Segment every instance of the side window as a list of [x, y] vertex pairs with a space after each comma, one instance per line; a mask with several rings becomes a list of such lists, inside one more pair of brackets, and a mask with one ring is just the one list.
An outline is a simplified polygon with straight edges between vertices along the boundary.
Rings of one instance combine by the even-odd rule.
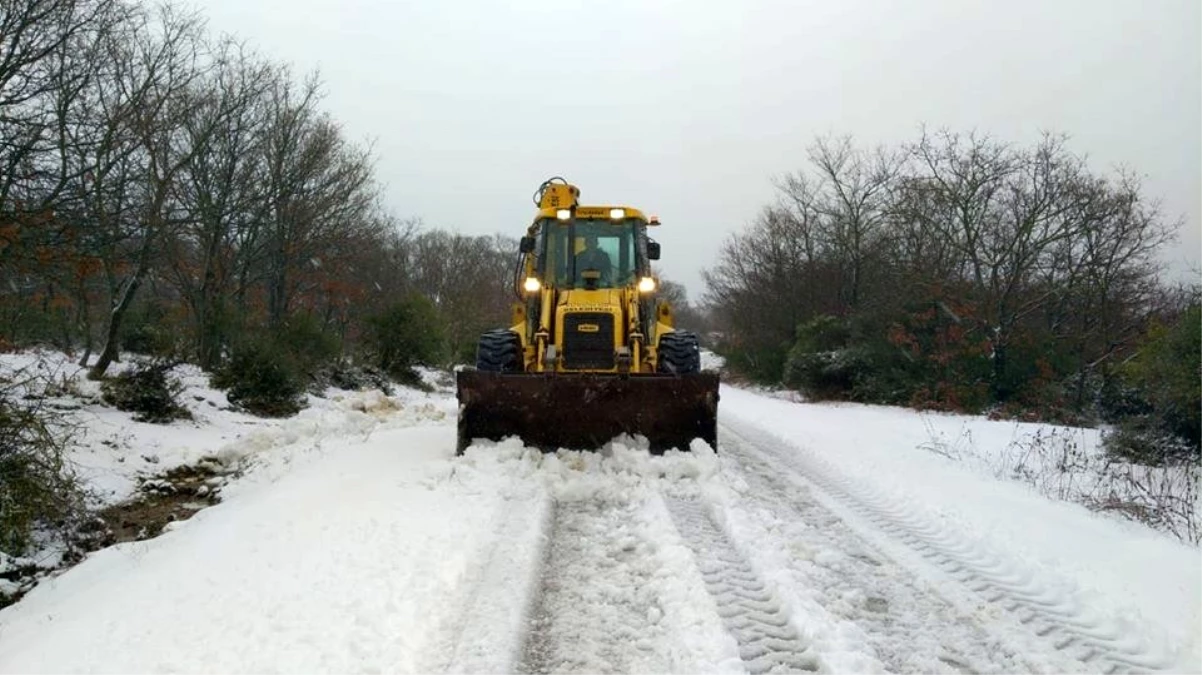
[[634, 231], [628, 230], [623, 237], [622, 278], [622, 283], [629, 283], [637, 274], [637, 270], [638, 258], [636, 252], [636, 237]]
[[546, 243], [540, 263], [542, 272], [556, 284], [563, 284], [568, 281], [570, 274], [571, 257], [568, 252], [568, 239], [565, 228], [557, 227], [552, 225], [544, 228]]

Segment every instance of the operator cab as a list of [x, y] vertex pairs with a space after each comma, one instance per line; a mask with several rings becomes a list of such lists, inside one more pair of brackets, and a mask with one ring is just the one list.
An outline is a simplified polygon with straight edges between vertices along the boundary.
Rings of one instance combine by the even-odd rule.
[[627, 287], [650, 275], [650, 260], [658, 258], [658, 246], [647, 237], [648, 222], [637, 210], [618, 207], [580, 207], [571, 219], [541, 218], [537, 224], [539, 238], [537, 272], [546, 284], [562, 289], [607, 289]]
[[640, 250], [645, 251], [645, 225], [631, 218], [616, 222], [609, 220], [580, 219], [564, 226], [552, 220], [541, 228], [542, 244], [538, 267], [541, 276], [549, 283], [561, 289], [618, 288], [633, 284], [640, 275], [646, 275], [649, 266]]

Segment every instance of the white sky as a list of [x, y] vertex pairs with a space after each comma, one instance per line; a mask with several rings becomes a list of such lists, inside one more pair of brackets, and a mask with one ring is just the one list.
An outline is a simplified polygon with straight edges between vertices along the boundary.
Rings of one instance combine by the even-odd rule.
[[749, 222], [774, 197], [771, 178], [803, 166], [805, 148], [818, 134], [850, 134], [864, 145], [914, 140], [920, 125], [987, 132], [997, 138], [1027, 144], [1043, 130], [1070, 133], [1072, 150], [1088, 155], [1097, 172], [1125, 164], [1145, 177], [1146, 193], [1184, 223], [1179, 244], [1166, 255], [1166, 269], [1176, 278], [1196, 278], [1202, 252], [1202, 3], [1196, 0], [756, 0], [464, 1], [302, 0], [196, 0], [215, 30], [239, 34], [272, 59], [290, 62], [301, 72], [320, 68], [328, 94], [325, 104], [352, 137], [373, 140], [390, 207], [401, 217], [419, 216], [428, 225], [472, 234], [521, 233], [534, 214], [529, 195], [544, 178], [559, 174], [580, 186], [586, 203], [624, 202], [662, 216], [663, 272], [701, 295], [701, 269], [712, 264], [723, 239]]

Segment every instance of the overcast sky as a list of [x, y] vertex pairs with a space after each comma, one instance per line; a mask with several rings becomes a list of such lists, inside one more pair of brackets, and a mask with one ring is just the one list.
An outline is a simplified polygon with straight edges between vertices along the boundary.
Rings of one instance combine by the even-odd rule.
[[915, 139], [920, 125], [986, 132], [1000, 139], [1028, 143], [1044, 129], [1071, 135], [1070, 149], [1088, 156], [1097, 172], [1125, 164], [1144, 176], [1148, 196], [1161, 200], [1166, 214], [1184, 221], [1180, 242], [1167, 256], [1166, 269], [1180, 279], [1198, 267], [1202, 252], [1202, 3], [1197, 0], [819, 0], [706, 2], [702, 0], [517, 1], [255, 0], [196, 0], [215, 31], [235, 33], [275, 60], [290, 62], [301, 72], [319, 68], [327, 87], [326, 106], [353, 138], [373, 140], [390, 207], [400, 216], [471, 234], [521, 234], [534, 212], [528, 196], [545, 177], [558, 174], [579, 185], [586, 203], [625, 202], [661, 216], [664, 275], [687, 284], [694, 298], [702, 292], [701, 270], [713, 263], [720, 243], [773, 199], [772, 178], [803, 166], [805, 147], [819, 134], [849, 134], [866, 145]]

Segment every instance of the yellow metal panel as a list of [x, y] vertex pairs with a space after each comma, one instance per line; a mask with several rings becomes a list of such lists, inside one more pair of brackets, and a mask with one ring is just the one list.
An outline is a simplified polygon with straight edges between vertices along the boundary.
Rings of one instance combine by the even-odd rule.
[[[632, 207], [619, 205], [611, 205], [607, 206], [578, 206], [575, 211], [576, 219], [612, 220], [608, 217], [611, 208], [625, 208], [627, 219], [637, 219], [646, 222], [647, 218], [642, 211]], [[546, 218], [555, 220], [557, 216], [556, 211], [560, 208], [568, 207], [540, 207], [536, 218]], [[565, 225], [567, 221], [556, 221]], [[544, 193], [544, 202], [547, 197]], [[620, 220], [615, 222], [624, 222]]]
[[[625, 326], [623, 320], [624, 295], [622, 289], [600, 289], [594, 290], [577, 289], [560, 292], [558, 306], [555, 313], [555, 342], [561, 351], [563, 346], [564, 320], [567, 314], [581, 312], [597, 312], [611, 314], [613, 318], [614, 332], [614, 347], [623, 346], [625, 338]], [[598, 324], [586, 324], [577, 325], [577, 330], [583, 332], [600, 331]], [[617, 367], [593, 372], [617, 372]], [[557, 370], [562, 369], [557, 365]]]
[[575, 186], [553, 183], [546, 186], [540, 201], [540, 210], [551, 210], [553, 218], [555, 210], [571, 208], [576, 205], [579, 191]]

